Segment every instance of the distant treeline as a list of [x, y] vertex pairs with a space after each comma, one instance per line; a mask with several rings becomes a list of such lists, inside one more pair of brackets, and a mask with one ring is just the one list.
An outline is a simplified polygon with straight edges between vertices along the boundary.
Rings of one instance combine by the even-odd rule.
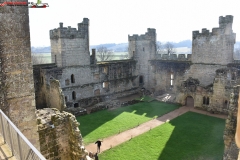
[[[90, 51], [93, 48], [97, 49], [98, 48], [101, 46], [107, 47], [109, 51], [110, 50], [111, 50], [115, 52], [127, 52], [128, 50], [128, 43], [122, 43], [118, 44], [112, 43], [108, 43], [110, 44], [91, 45], [90, 47]], [[177, 43], [175, 42], [169, 42], [172, 43], [174, 46], [174, 48], [178, 48], [183, 47], [191, 48], [192, 46], [192, 41], [190, 40], [184, 40]], [[50, 53], [51, 51], [51, 50], [50, 46], [46, 47], [31, 47], [32, 51], [32, 53]], [[240, 42], [236, 42], [235, 47], [236, 48], [240, 48]], [[164, 42], [160, 42], [163, 44], [164, 44]]]

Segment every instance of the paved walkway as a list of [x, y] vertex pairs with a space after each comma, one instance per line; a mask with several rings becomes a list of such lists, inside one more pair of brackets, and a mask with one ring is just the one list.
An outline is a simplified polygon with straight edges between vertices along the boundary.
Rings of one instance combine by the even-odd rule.
[[[226, 119], [227, 117], [226, 115], [212, 114], [211, 114], [208, 112], [200, 110], [195, 109], [192, 107], [188, 107], [184, 106], [177, 109], [162, 116], [144, 123], [134, 128], [112, 136], [104, 139], [103, 140], [101, 148], [101, 152], [107, 150], [120, 144], [131, 139], [132, 138], [144, 133], [148, 131], [153, 128], [165, 123], [165, 122], [173, 119], [189, 111], [191, 111], [207, 115], [220, 118]], [[97, 145], [93, 143], [92, 143], [84, 147], [89, 151], [95, 153], [97, 150]]]
[[17, 159], [13, 156], [12, 155], [11, 149], [9, 147], [6, 143], [5, 144], [3, 138], [0, 134], [0, 160], [15, 160]]

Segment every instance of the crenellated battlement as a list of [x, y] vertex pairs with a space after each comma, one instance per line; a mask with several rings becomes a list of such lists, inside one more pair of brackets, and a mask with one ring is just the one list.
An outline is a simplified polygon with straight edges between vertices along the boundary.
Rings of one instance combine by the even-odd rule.
[[156, 59], [160, 60], [164, 60], [179, 61], [191, 61], [191, 54], [169, 54], [171, 55], [165, 54], [157, 54]]
[[229, 15], [225, 16], [227, 17], [220, 16], [219, 19], [219, 28], [214, 28], [213, 27], [212, 32], [208, 32], [210, 31], [205, 28], [202, 29], [202, 33], [201, 33], [198, 31], [193, 31], [192, 34], [193, 39], [194, 39], [201, 36], [211, 36], [225, 34], [229, 34], [229, 32], [226, 32], [227, 25], [231, 25], [229, 26], [231, 31], [233, 20], [233, 16]]
[[150, 28], [148, 28], [146, 33], [144, 34], [139, 35], [135, 34], [131, 35], [133, 36], [128, 35], [128, 41], [134, 41], [145, 40], [149, 40], [157, 38], [156, 37], [156, 29]]
[[63, 23], [61, 21], [59, 24], [59, 28], [56, 29], [56, 28], [52, 30], [50, 30], [50, 39], [67, 38], [71, 39], [78, 38], [86, 38], [84, 37], [88, 36], [88, 32], [89, 20], [88, 18], [83, 18], [83, 22], [82, 23], [78, 23], [78, 29], [74, 28], [71, 28], [71, 26], [65, 27], [63, 27]]
[[233, 16], [229, 15], [225, 16], [227, 17], [220, 16], [219, 19], [219, 27], [221, 28], [225, 28], [227, 24], [232, 23], [233, 23]]

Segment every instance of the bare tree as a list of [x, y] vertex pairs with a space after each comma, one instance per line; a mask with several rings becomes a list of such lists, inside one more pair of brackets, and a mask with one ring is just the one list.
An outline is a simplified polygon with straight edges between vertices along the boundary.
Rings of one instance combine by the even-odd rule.
[[32, 56], [32, 63], [33, 65], [40, 64], [45, 64], [46, 62], [46, 60], [45, 60], [43, 55], [39, 54], [34, 54], [34, 53], [30, 56]]
[[234, 59], [236, 60], [240, 60], [240, 47], [236, 48], [235, 47], [234, 54]]
[[122, 59], [128, 59], [129, 58], [128, 51], [128, 47], [124, 47], [126, 48], [124, 50], [125, 54], [122, 54]]
[[157, 42], [156, 44], [157, 54], [164, 54], [164, 47], [162, 43], [161, 42]]
[[169, 42], [168, 41], [165, 45], [164, 43], [164, 49], [167, 55], [168, 53], [168, 55], [176, 53], [175, 49], [173, 44]]
[[98, 48], [97, 51], [97, 56], [99, 57], [100, 61], [104, 61], [111, 60], [113, 56], [113, 52], [107, 49], [107, 47], [102, 46]]

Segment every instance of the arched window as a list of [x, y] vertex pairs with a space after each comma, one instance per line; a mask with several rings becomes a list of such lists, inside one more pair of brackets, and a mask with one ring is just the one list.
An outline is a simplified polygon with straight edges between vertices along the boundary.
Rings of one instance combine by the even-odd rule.
[[75, 100], [76, 100], [76, 92], [74, 90], [72, 93], [72, 99]]
[[209, 97], [207, 97], [206, 105], [209, 105]]
[[73, 73], [71, 76], [71, 83], [75, 83], [75, 79]]
[[203, 100], [203, 104], [206, 104], [206, 97], [204, 95]]

